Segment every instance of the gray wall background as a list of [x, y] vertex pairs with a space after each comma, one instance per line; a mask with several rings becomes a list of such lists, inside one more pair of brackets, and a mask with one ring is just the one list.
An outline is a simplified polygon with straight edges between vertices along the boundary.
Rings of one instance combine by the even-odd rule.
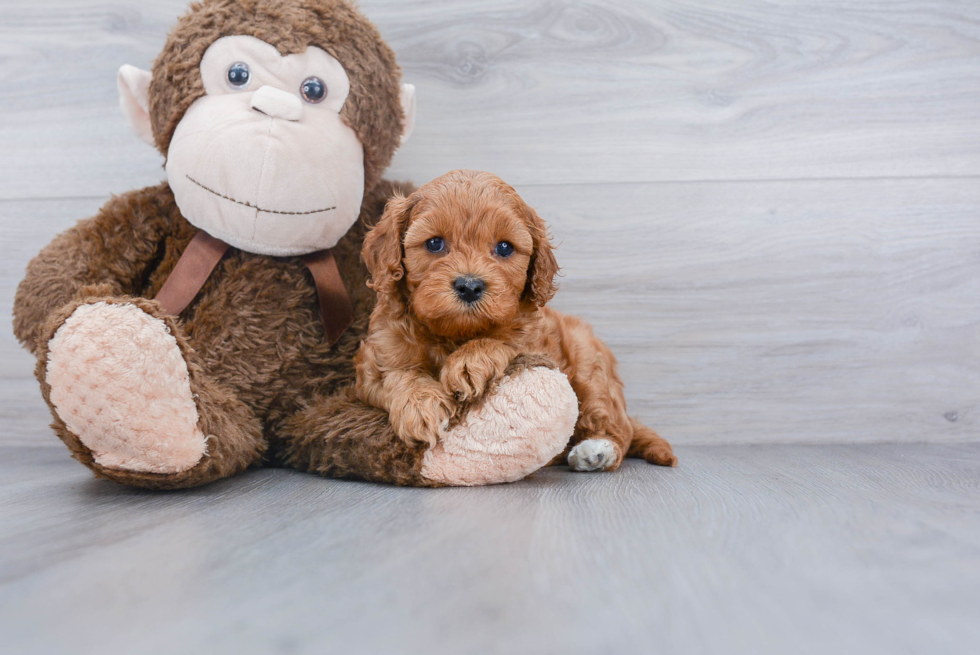
[[[555, 306], [588, 318], [619, 357], [631, 409], [676, 444], [977, 441], [980, 385], [980, 4], [971, 0], [829, 1], [448, 1], [364, 0], [360, 6], [388, 39], [419, 96], [416, 131], [388, 174], [420, 183], [456, 167], [486, 169], [511, 182], [552, 226], [565, 276]], [[9, 317], [13, 294], [29, 259], [57, 233], [94, 212], [111, 194], [155, 183], [163, 177], [161, 157], [129, 133], [116, 104], [115, 74], [123, 62], [148, 68], [185, 1], [38, 0], [31, 3], [2, 1], [0, 14], [0, 314]], [[32, 376], [33, 360], [15, 342], [9, 326], [0, 331], [0, 443], [60, 446], [47, 429], [49, 417]]]

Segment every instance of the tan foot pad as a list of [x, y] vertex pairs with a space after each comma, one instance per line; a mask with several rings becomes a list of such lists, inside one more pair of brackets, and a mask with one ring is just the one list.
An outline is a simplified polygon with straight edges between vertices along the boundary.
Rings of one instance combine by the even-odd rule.
[[206, 438], [198, 427], [198, 413], [191, 391], [188, 370], [177, 343], [165, 323], [133, 305], [100, 302], [78, 307], [59, 329], [49, 344], [46, 380], [51, 388], [50, 398], [59, 417], [93, 454], [95, 461], [106, 468], [129, 471], [173, 474], [192, 468], [206, 453]]
[[564, 449], [573, 433], [578, 415], [577, 399], [565, 375], [556, 369], [537, 367], [505, 378], [489, 398], [474, 410], [441, 441], [424, 454], [422, 475], [431, 480], [449, 485], [468, 486], [512, 482], [523, 478], [547, 464]]

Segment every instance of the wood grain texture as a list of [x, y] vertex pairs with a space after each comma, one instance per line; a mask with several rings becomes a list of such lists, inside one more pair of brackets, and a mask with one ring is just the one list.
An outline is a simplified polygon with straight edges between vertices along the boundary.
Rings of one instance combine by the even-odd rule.
[[[763, 2], [596, 0], [579, 2], [548, 0], [442, 1], [366, 0], [360, 4], [397, 51], [407, 78], [419, 88], [417, 130], [393, 166], [393, 174], [423, 182], [456, 167], [488, 169], [517, 184], [649, 181], [980, 175], [980, 5], [970, 0], [913, 0], [909, 2], [826, 0]], [[35, 3], [0, 3], [0, 112], [0, 198], [100, 196], [148, 184], [161, 178], [161, 157], [128, 133], [117, 108], [114, 73], [123, 62], [148, 67], [186, 1], [43, 0]]]
[[633, 461], [614, 474], [577, 474], [555, 467], [514, 485], [472, 489], [408, 490], [322, 479], [280, 470], [255, 471], [202, 489], [166, 494], [144, 492], [94, 480], [62, 451], [0, 447], [0, 629], [7, 653], [172, 653], [176, 643], [184, 653], [617, 653], [973, 654], [980, 635], [980, 445], [786, 446], [682, 448], [680, 468], [668, 470]]
[[980, 423], [980, 222], [980, 185], [960, 180], [905, 181], [845, 180], [838, 181], [530, 187], [522, 193], [552, 225], [564, 274], [554, 306], [589, 319], [619, 357], [630, 409], [676, 443], [826, 442], [976, 440]]
[[[0, 627], [5, 650], [21, 653], [211, 652], [644, 653], [972, 653], [980, 637], [980, 452], [976, 444], [689, 447], [701, 443], [912, 441], [977, 441], [980, 267], [980, 4], [964, 1], [854, 2], [425, 1], [365, 0], [362, 8], [379, 24], [420, 93], [417, 130], [390, 173], [421, 182], [458, 166], [492, 170], [512, 182], [552, 225], [565, 275], [555, 306], [587, 317], [619, 356], [632, 410], [679, 445], [680, 469], [664, 470], [634, 462], [612, 475], [575, 475], [553, 468], [515, 485], [469, 490], [401, 490], [264, 469], [188, 493], [152, 494], [92, 480], [52, 436], [28, 357], [5, 329], [0, 334]], [[0, 6], [0, 314], [9, 316], [14, 290], [29, 259], [58, 232], [98, 209], [107, 196], [161, 180], [161, 158], [129, 134], [116, 107], [114, 72], [123, 63], [148, 66], [185, 1], [46, 0]]]
[[[0, 625], [4, 652], [29, 653], [250, 653], [750, 653], [973, 654], [980, 637], [980, 446], [977, 442], [980, 405], [980, 5], [972, 0], [574, 1], [362, 0], [419, 90], [418, 127], [389, 174], [422, 182], [457, 166], [490, 170], [511, 181], [552, 226], [565, 275], [555, 305], [589, 319], [619, 357], [632, 410], [679, 445], [680, 468], [667, 470], [632, 461], [616, 474], [577, 474], [552, 468], [514, 485], [475, 489], [409, 490], [328, 480], [281, 470], [256, 471], [201, 489], [157, 495], [93, 480], [52, 435], [27, 354], [0, 329]], [[13, 294], [29, 259], [58, 232], [96, 211], [109, 195], [160, 181], [162, 158], [129, 134], [116, 106], [115, 71], [123, 62], [148, 67], [186, 0], [42, 0], [0, 3], [0, 313], [9, 318]], [[887, 445], [827, 445], [882, 441], [947, 443]], [[795, 445], [691, 446], [767, 442]]]

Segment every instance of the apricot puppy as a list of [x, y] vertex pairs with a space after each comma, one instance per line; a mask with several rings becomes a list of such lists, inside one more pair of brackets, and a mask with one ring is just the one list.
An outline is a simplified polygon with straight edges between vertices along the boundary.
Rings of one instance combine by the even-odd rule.
[[625, 456], [644, 458], [655, 465], [675, 466], [677, 461], [668, 442], [626, 414], [625, 400], [615, 358], [584, 321], [544, 306], [557, 291], [553, 281], [558, 269], [545, 224], [508, 184], [486, 172], [453, 171], [427, 184], [409, 196], [390, 199], [381, 220], [366, 237], [362, 253], [378, 296], [367, 336], [355, 358], [358, 397], [366, 403], [385, 409], [397, 434], [406, 441], [419, 440], [435, 444], [460, 406], [477, 400], [503, 376], [512, 359], [519, 354], [546, 356], [566, 374], [579, 401], [579, 416], [569, 447], [560, 458], [579, 471], [616, 470]]

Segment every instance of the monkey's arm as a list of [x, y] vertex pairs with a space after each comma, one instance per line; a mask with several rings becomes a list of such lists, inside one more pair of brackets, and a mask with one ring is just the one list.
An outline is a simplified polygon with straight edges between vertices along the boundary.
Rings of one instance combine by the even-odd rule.
[[33, 353], [37, 347], [37, 330], [52, 312], [66, 305], [88, 287], [102, 296], [138, 295], [145, 284], [149, 268], [159, 258], [161, 241], [176, 209], [168, 187], [164, 184], [112, 198], [93, 218], [84, 220], [59, 235], [31, 261], [17, 290], [14, 303], [14, 332], [19, 341]]
[[280, 435], [287, 444], [285, 459], [288, 465], [297, 469], [335, 478], [350, 478], [408, 486], [444, 486], [439, 481], [427, 479], [423, 474], [424, 457], [430, 446], [422, 441], [405, 442], [395, 432], [385, 411], [360, 401], [355, 396], [354, 389], [349, 387], [332, 396], [313, 399], [306, 407], [288, 419], [280, 431]]
[[[476, 485], [515, 481], [544, 466], [563, 450], [573, 431], [577, 414], [575, 394], [565, 378], [547, 358], [520, 355], [510, 363], [502, 380], [469, 406], [444, 438], [432, 447], [422, 441], [405, 442], [397, 435], [384, 410], [359, 402], [352, 388], [347, 388], [332, 396], [314, 398], [283, 424], [279, 434], [286, 444], [286, 462], [295, 468], [331, 477], [359, 479], [413, 486]], [[520, 404], [521, 412], [511, 411]]]

